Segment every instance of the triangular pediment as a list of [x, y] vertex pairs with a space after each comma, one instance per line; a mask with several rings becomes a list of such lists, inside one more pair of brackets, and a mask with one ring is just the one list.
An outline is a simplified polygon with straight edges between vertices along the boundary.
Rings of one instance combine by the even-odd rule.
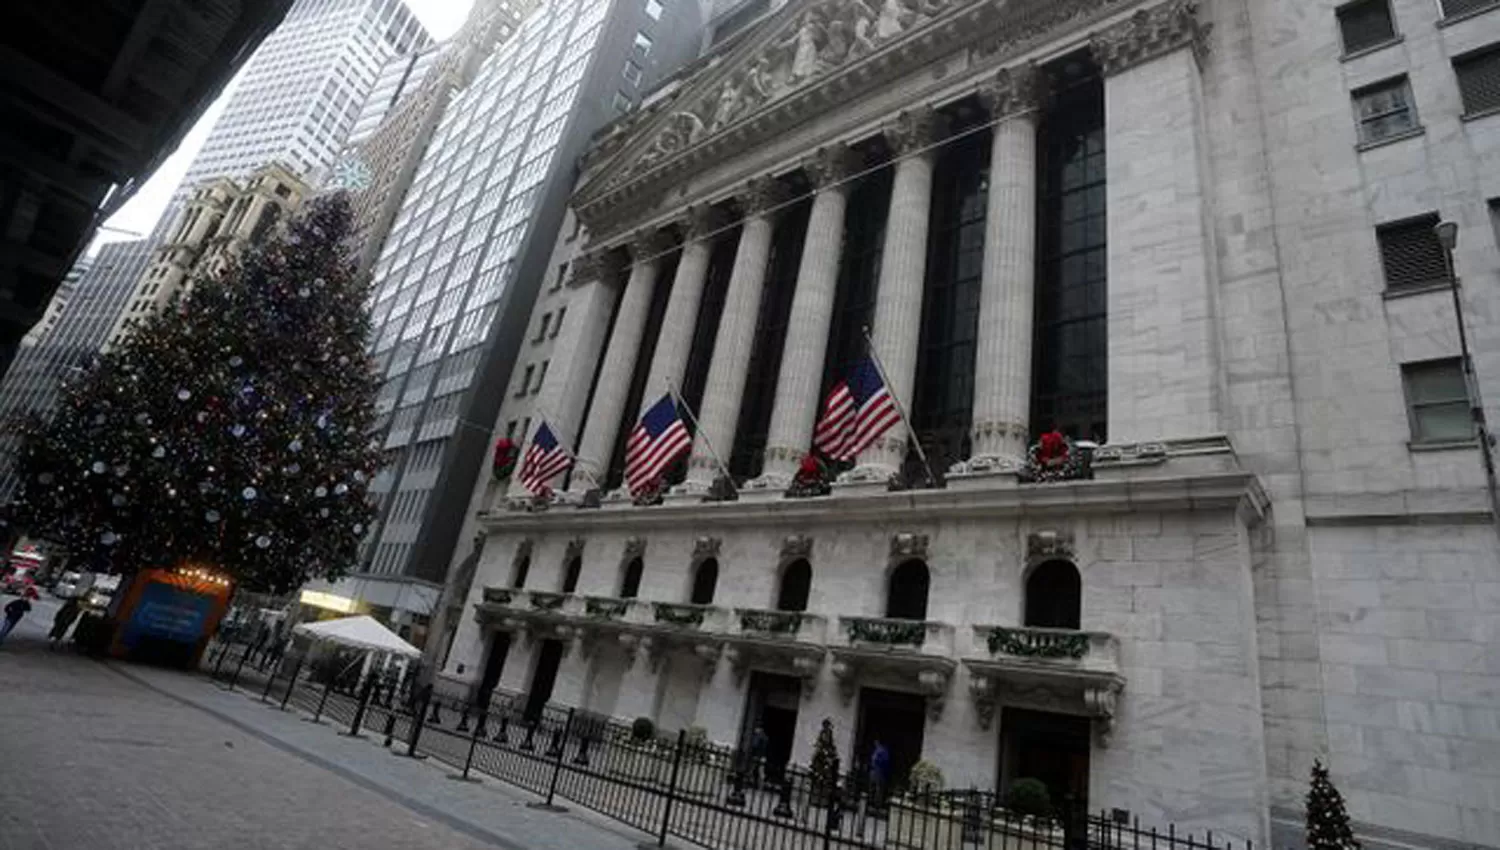
[[595, 163], [576, 194], [575, 205], [580, 208], [647, 173], [657, 170], [692, 149], [743, 128], [793, 98], [872, 56], [892, 50], [944, 17], [988, 0], [793, 0], [712, 65], [685, 81], [681, 89], [616, 124], [595, 146], [590, 157]]

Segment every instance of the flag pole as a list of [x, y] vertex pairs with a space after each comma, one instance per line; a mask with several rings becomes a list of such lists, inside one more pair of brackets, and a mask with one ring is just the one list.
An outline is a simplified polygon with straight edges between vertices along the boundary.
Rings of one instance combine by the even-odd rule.
[[677, 392], [674, 384], [670, 379], [667, 383], [668, 393], [687, 417], [693, 426], [695, 436], [701, 436], [705, 447], [719, 468], [722, 475], [729, 481], [731, 488], [738, 492], [727, 467], [716, 451], [709, 437], [703, 429], [690, 408]]
[[912, 427], [905, 408], [887, 374], [874, 345], [868, 326], [863, 326], [862, 331], [867, 344], [867, 350], [872, 361], [894, 404], [902, 422], [923, 466], [929, 487], [935, 486], [936, 480], [932, 468], [918, 436]]
[[[572, 461], [572, 469], [580, 472], [584, 475], [595, 490], [603, 491], [597, 480], [587, 468], [583, 467], [574, 451], [565, 449], [568, 456]], [[538, 403], [536, 407], [542, 418], [542, 423], [551, 423], [551, 415], [544, 406]], [[572, 442], [568, 440], [565, 445]]]

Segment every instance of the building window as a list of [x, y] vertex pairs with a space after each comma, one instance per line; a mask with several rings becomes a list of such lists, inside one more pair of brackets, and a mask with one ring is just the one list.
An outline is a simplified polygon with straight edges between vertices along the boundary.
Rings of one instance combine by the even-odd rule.
[[835, 384], [847, 378], [855, 363], [865, 356], [867, 346], [863, 329], [873, 321], [876, 292], [894, 170], [885, 168], [860, 180], [851, 188], [845, 216], [845, 237], [840, 258], [833, 317], [826, 346], [820, 398], [825, 398]]
[[718, 575], [718, 564], [716, 559], [708, 558], [701, 562], [697, 567], [690, 593], [689, 603], [697, 605], [711, 605], [714, 599]]
[[[569, 263], [565, 262], [558, 266], [556, 277], [550, 291], [558, 291], [565, 283], [569, 267]], [[576, 228], [574, 232], [569, 238], [576, 238], [577, 233]]]
[[643, 563], [641, 558], [633, 558], [625, 568], [622, 574], [618, 597], [624, 599], [636, 598], [639, 593], [643, 570]]
[[545, 381], [550, 363], [550, 359], [542, 363], [537, 375], [536, 381], [530, 392], [534, 395], [540, 392]]
[[886, 618], [923, 621], [927, 619], [927, 609], [930, 580], [929, 570], [923, 561], [915, 559], [902, 563], [892, 571], [888, 580]]
[[562, 307], [557, 311], [550, 334], [550, 338], [556, 338], [560, 331], [566, 314], [566, 307]]
[[1439, 222], [1438, 214], [1429, 214], [1415, 218], [1378, 226], [1376, 234], [1380, 250], [1386, 289], [1394, 291], [1448, 284], [1450, 280], [1445, 252], [1434, 229]]
[[531, 385], [534, 375], [535, 369], [535, 365], [527, 365], [525, 369], [523, 379], [518, 388], [515, 394], [518, 397], [526, 395]]
[[659, 20], [664, 11], [664, 7], [660, 0], [647, 0], [645, 7], [645, 12], [647, 16], [654, 20]]
[[1500, 47], [1493, 46], [1454, 60], [1454, 67], [1463, 101], [1465, 116], [1472, 116], [1500, 110]]
[[612, 105], [615, 110], [621, 113], [629, 112], [632, 107], [632, 102], [630, 98], [622, 92], [617, 91], [614, 93]]
[[1395, 41], [1396, 35], [1395, 24], [1388, 0], [1357, 0], [1339, 8], [1336, 13], [1346, 56]]
[[1469, 440], [1474, 437], [1474, 427], [1464, 372], [1459, 357], [1401, 365], [1413, 444], [1427, 444]]
[[538, 329], [531, 342], [539, 342], [546, 338], [549, 327], [552, 317], [551, 313], [543, 314], [542, 320], [539, 325]]
[[811, 570], [809, 562], [804, 559], [799, 559], [787, 565], [782, 574], [776, 604], [776, 610], [802, 612], [807, 610], [810, 594]]
[[626, 60], [622, 73], [623, 78], [632, 85], [640, 85], [642, 74], [642, 68], [635, 62], [631, 60]]
[[576, 591], [581, 576], [582, 560], [581, 556], [575, 556], [569, 560], [566, 567], [564, 580], [561, 589], [562, 593], [572, 593]]
[[653, 45], [653, 39], [648, 35], [638, 31], [634, 40], [634, 46], [639, 56], [644, 57], [649, 55]]
[[1495, 240], [1497, 247], [1500, 247], [1500, 198], [1489, 200], [1488, 205], [1490, 220]]
[[1500, 3], [1495, 0], [1441, 0], [1440, 4], [1442, 13], [1444, 19], [1459, 17], [1475, 13], [1492, 8], [1500, 8]]
[[1356, 118], [1359, 126], [1359, 143], [1367, 145], [1400, 136], [1418, 128], [1417, 114], [1412, 99], [1408, 80], [1405, 75], [1368, 86], [1354, 92], [1352, 96]]
[[1044, 563], [1035, 568], [1026, 580], [1024, 602], [1024, 625], [1028, 627], [1076, 630], [1080, 628], [1081, 614], [1081, 578], [1075, 566], [1067, 561], [1056, 560]]
[[517, 561], [513, 569], [513, 578], [511, 586], [518, 589], [525, 587], [525, 583], [529, 572], [530, 562], [530, 557], [527, 555], [522, 555]]

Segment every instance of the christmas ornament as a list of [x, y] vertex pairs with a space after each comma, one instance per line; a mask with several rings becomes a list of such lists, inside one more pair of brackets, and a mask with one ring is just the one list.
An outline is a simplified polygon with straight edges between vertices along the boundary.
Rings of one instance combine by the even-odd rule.
[[254, 487], [245, 487], [241, 492], [242, 498], [248, 501], [256, 499], [257, 491]]
[[268, 536], [262, 535], [256, 538], [255, 543], [258, 548], [265, 549], [271, 545], [271, 540]]
[[95, 461], [90, 468], [94, 474], [105, 474], [107, 467], [105, 463], [101, 461]]
[[188, 401], [191, 397], [191, 392], [186, 389], [180, 389], [176, 394], [178, 401]]
[[166, 453], [165, 447], [158, 446], [152, 450], [152, 457], [158, 459], [165, 457]]
[[220, 521], [221, 515], [217, 510], [207, 510], [204, 515], [205, 520], [210, 523], [216, 523]]

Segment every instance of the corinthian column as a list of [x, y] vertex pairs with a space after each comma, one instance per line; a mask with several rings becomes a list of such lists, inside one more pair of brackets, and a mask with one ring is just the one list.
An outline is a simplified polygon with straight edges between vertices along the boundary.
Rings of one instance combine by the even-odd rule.
[[772, 241], [774, 218], [773, 209], [781, 198], [778, 184], [770, 178], [758, 178], [750, 183], [741, 199], [744, 222], [728, 287], [725, 306], [716, 338], [703, 400], [698, 412], [699, 430], [695, 437], [687, 479], [678, 491], [684, 493], [706, 493], [720, 472], [709, 446], [727, 463], [734, 439], [763, 292]]
[[[660, 255], [668, 245], [659, 230], [637, 235], [630, 248], [634, 262], [616, 315], [614, 327], [598, 378], [594, 397], [578, 454], [578, 465], [603, 484], [623, 413], [660, 267]], [[587, 474], [573, 477], [573, 490], [586, 490], [593, 486]]]
[[956, 473], [1017, 469], [1025, 456], [1028, 436], [1035, 276], [1037, 111], [1040, 74], [1030, 66], [1002, 72], [979, 92], [996, 123], [993, 135], [982, 273], [972, 423], [973, 457], [955, 467]]
[[711, 235], [721, 223], [721, 217], [710, 207], [696, 207], [688, 211], [684, 229], [685, 240], [662, 323], [641, 404], [641, 413], [654, 404], [669, 387], [680, 389], [696, 329], [712, 251]]
[[809, 450], [819, 399], [819, 391], [835, 297], [844, 230], [848, 188], [845, 181], [856, 165], [856, 158], [846, 145], [821, 149], [803, 168], [817, 191], [812, 203], [782, 357], [769, 433], [763, 474], [747, 486], [752, 489], [783, 491], [788, 486], [801, 457]]
[[[901, 113], [896, 122], [884, 131], [888, 142], [897, 157], [881, 262], [873, 336], [875, 349], [883, 365], [890, 391], [908, 411], [912, 400], [920, 332], [935, 155], [932, 146], [942, 134], [942, 118], [928, 106]], [[899, 422], [860, 456], [858, 466], [840, 478], [847, 482], [884, 482], [898, 469], [904, 457], [908, 435], [905, 425]]]

